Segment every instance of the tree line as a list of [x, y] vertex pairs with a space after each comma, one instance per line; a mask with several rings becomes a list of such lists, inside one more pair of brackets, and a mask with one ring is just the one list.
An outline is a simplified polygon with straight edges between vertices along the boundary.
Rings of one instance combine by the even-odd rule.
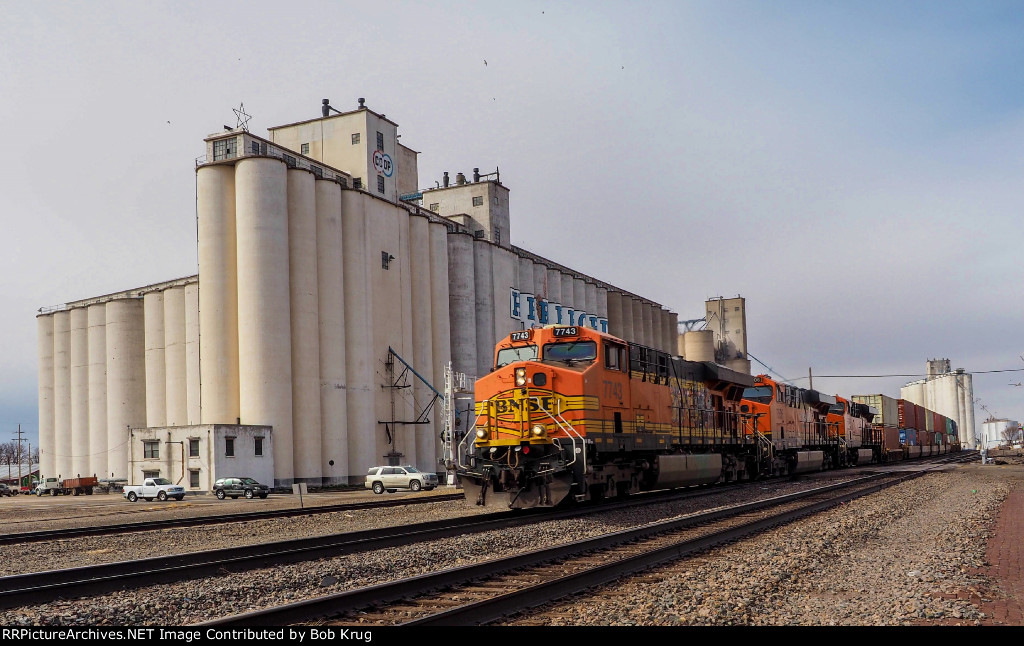
[[7, 466], [7, 478], [18, 476], [18, 471], [17, 466], [19, 461], [27, 467], [30, 461], [33, 470], [38, 470], [39, 466], [39, 456], [37, 447], [32, 447], [32, 451], [31, 460], [29, 454], [28, 450], [23, 444], [19, 447], [19, 442], [15, 441], [9, 441], [0, 443], [0, 466]]

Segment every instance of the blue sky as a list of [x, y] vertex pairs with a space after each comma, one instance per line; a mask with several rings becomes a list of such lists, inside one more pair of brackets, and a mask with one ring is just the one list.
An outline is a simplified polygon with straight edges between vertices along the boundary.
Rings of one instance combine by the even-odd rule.
[[[321, 98], [350, 110], [358, 97], [399, 124], [403, 143], [419, 151], [420, 184], [428, 187], [444, 173], [500, 170], [511, 193], [513, 243], [663, 303], [685, 319], [700, 316], [706, 297], [743, 295], [747, 299], [750, 352], [788, 378], [817, 374], [876, 375], [923, 373], [927, 358], [947, 357], [957, 367], [976, 372], [977, 414], [1024, 419], [1022, 373], [980, 373], [1024, 368], [1020, 279], [1024, 154], [1024, 4], [1017, 2], [523, 2], [511, 3], [175, 2], [0, 2], [0, 122], [5, 124], [6, 153], [0, 157], [0, 210], [7, 244], [2, 258], [0, 328], [7, 340], [0, 382], [0, 441], [21, 425], [37, 433], [35, 312], [38, 308], [196, 273], [194, 159], [203, 154], [202, 137], [235, 123], [232, 109], [244, 102], [253, 132], [318, 115]], [[906, 378], [818, 380], [814, 387], [839, 394], [883, 393], [895, 396]]]

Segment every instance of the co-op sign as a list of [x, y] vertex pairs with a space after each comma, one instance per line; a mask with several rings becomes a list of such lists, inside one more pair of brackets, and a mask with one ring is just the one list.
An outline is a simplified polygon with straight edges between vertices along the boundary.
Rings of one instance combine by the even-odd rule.
[[387, 177], [392, 177], [394, 170], [393, 162], [390, 156], [382, 151], [376, 150], [373, 155], [373, 165], [377, 172]]
[[510, 315], [512, 319], [523, 322], [527, 329], [536, 325], [559, 324], [588, 327], [606, 333], [608, 330], [608, 319], [543, 299], [537, 297], [533, 294], [522, 292], [514, 288], [510, 288]]

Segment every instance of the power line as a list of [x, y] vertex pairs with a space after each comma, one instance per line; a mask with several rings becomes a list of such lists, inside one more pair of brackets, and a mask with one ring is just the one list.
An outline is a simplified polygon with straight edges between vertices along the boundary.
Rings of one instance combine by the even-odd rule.
[[[886, 374], [864, 375], [819, 375], [815, 374], [813, 378], [877, 378], [900, 377], [906, 378], [936, 376], [956, 375], [960, 373], [952, 372], [950, 373], [943, 373], [940, 375], [929, 375], [926, 373], [902, 374]], [[961, 374], [969, 374], [973, 375], [1012, 372], [1023, 372], [1024, 368], [1018, 369], [989, 370], [985, 371], [965, 371]], [[807, 377], [801, 377], [796, 380], [807, 379]], [[751, 356], [748, 351], [748, 356]]]

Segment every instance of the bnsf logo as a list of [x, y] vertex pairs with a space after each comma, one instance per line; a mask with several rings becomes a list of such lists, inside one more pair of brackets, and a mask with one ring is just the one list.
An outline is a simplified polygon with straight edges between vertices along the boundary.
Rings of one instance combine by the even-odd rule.
[[499, 416], [517, 413], [521, 412], [524, 404], [526, 405], [528, 412], [553, 411], [554, 402], [556, 398], [553, 396], [543, 396], [545, 397], [532, 398], [527, 400], [505, 399], [500, 399], [495, 401], [495, 411]]

